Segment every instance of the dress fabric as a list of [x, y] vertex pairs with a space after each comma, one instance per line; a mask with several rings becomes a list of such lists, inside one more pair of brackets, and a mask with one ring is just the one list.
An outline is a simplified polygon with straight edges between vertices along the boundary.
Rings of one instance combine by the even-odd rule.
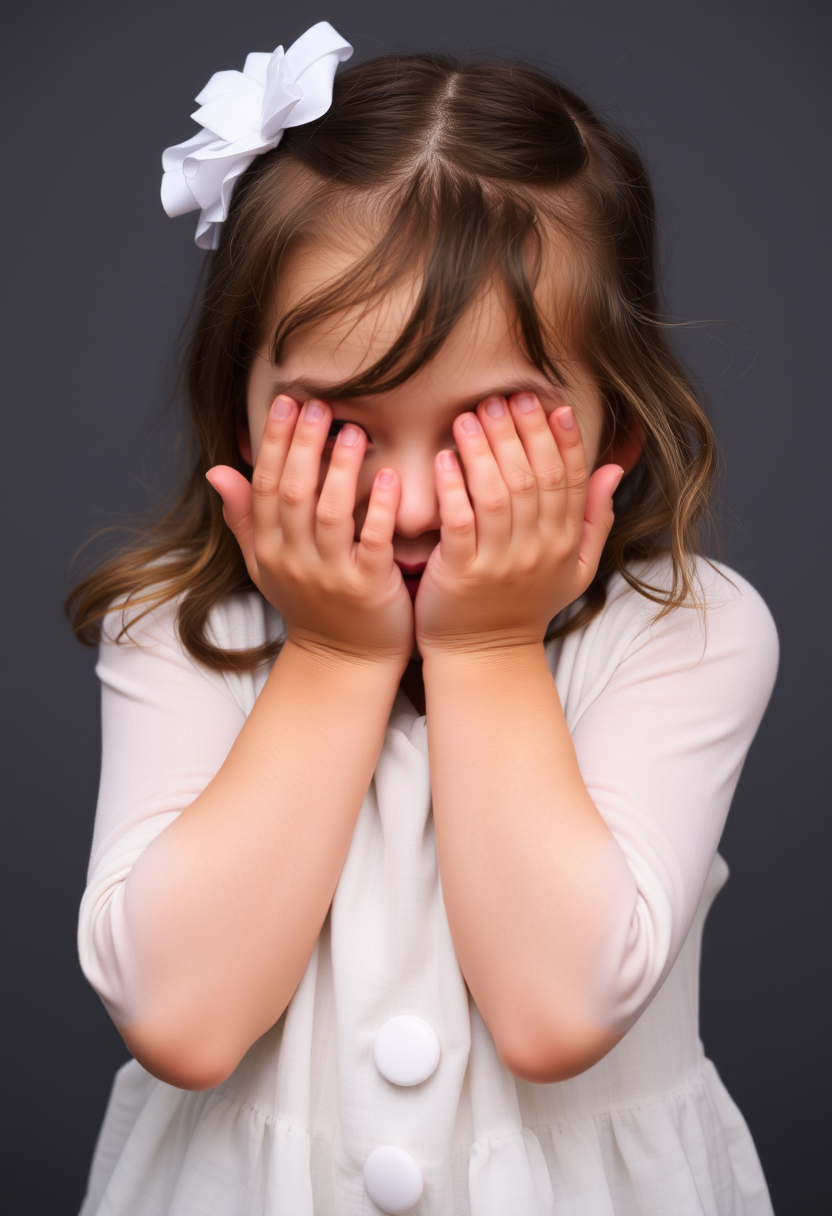
[[[379, 1216], [361, 1177], [366, 1157], [380, 1145], [400, 1145], [419, 1162], [425, 1186], [413, 1216], [773, 1216], [766, 1184], [749, 1129], [703, 1050], [698, 1031], [699, 956], [704, 919], [729, 870], [716, 848], [741, 768], [771, 693], [777, 666], [777, 635], [760, 596], [737, 573], [699, 563], [707, 614], [683, 606], [655, 622], [656, 606], [615, 577], [603, 613], [580, 631], [547, 645], [547, 654], [587, 787], [628, 860], [640, 894], [635, 932], [644, 936], [635, 1020], [618, 1045], [593, 1067], [569, 1081], [533, 1085], [506, 1071], [460, 974], [444, 909], [434, 840], [425, 720], [399, 692], [325, 926], [289, 1008], [220, 1086], [198, 1094], [161, 1083], [132, 1060], [118, 1071], [94, 1157], [82, 1216]], [[244, 674], [210, 672], [189, 657], [174, 633], [175, 603], [130, 626], [131, 643], [115, 645], [121, 613], [108, 618], [97, 669], [103, 688], [103, 768], [88, 884], [81, 909], [78, 944], [84, 972], [117, 1018], [130, 1001], [123, 954], [124, 887], [137, 856], [214, 777], [265, 681], [268, 668]], [[430, 1078], [407, 1089], [386, 1081], [373, 1062], [373, 1035], [389, 1018], [406, 1013], [425, 1019], [440, 1037], [441, 1061]], [[224, 600], [211, 617], [216, 642], [242, 648], [282, 635], [281, 617], [255, 592]], [[652, 581], [670, 576], [665, 563], [651, 568]]]

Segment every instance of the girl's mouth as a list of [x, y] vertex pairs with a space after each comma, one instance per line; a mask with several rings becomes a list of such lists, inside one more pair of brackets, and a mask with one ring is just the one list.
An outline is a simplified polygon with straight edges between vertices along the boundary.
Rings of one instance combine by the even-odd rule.
[[412, 563], [412, 564], [397, 560], [396, 563], [400, 568], [404, 582], [411, 599], [415, 602], [420, 580], [426, 566], [428, 562]]

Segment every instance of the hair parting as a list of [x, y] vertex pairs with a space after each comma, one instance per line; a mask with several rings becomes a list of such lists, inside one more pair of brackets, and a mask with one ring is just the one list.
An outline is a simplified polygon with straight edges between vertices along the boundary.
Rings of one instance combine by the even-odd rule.
[[[293, 332], [350, 308], [370, 308], [396, 284], [414, 283], [414, 306], [399, 335], [376, 363], [336, 388], [339, 396], [387, 393], [428, 364], [481, 291], [496, 281], [505, 290], [526, 355], [553, 383], [568, 381], [568, 358], [579, 358], [601, 390], [607, 411], [603, 450], [622, 431], [643, 439], [642, 454], [615, 494], [615, 522], [593, 582], [576, 611], [554, 622], [549, 637], [580, 629], [601, 611], [615, 571], [664, 613], [685, 602], [701, 604], [693, 563], [710, 523], [709, 500], [716, 476], [716, 447], [706, 415], [668, 340], [657, 292], [654, 205], [647, 174], [635, 149], [569, 90], [531, 67], [507, 63], [464, 64], [436, 55], [383, 56], [343, 71], [335, 80], [332, 106], [320, 120], [288, 130], [278, 148], [257, 158], [238, 181], [218, 247], [209, 260], [187, 354], [188, 460], [179, 494], [165, 513], [134, 528], [104, 564], [73, 587], [65, 606], [81, 642], [96, 645], [102, 620], [117, 602], [138, 607], [142, 614], [175, 597], [181, 642], [196, 660], [219, 670], [248, 670], [275, 656], [277, 643], [247, 650], [224, 650], [209, 639], [209, 614], [220, 599], [252, 589], [237, 543], [222, 518], [222, 503], [205, 479], [206, 470], [221, 462], [249, 474], [237, 447], [237, 422], [245, 418], [247, 380], [254, 355], [267, 340], [275, 363]], [[348, 271], [288, 309], [280, 296], [288, 259], [315, 241], [344, 238], [357, 236], [359, 255]], [[673, 567], [670, 588], [654, 585], [636, 570], [665, 553]], [[555, 308], [540, 303], [555, 296]]]

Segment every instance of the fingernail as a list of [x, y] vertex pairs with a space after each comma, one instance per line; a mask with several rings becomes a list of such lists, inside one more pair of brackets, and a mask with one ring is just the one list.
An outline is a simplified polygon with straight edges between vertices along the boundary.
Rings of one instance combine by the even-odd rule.
[[493, 397], [488, 400], [484, 408], [487, 415], [494, 418], [505, 416], [506, 410], [506, 404], [504, 399], [500, 397]]
[[289, 397], [283, 396], [278, 396], [273, 403], [271, 409], [271, 414], [274, 419], [284, 420], [291, 414], [294, 403]]
[[338, 438], [341, 443], [347, 446], [355, 446], [359, 441], [361, 432], [358, 427], [347, 425], [342, 428], [339, 434]]
[[319, 422], [324, 416], [325, 411], [323, 406], [319, 401], [311, 400], [306, 403], [304, 410], [306, 420], [310, 422]]
[[533, 395], [528, 393], [521, 393], [513, 398], [514, 406], [523, 414], [533, 412], [536, 407], [537, 401]]
[[386, 469], [379, 471], [377, 478], [377, 484], [383, 488], [390, 488], [394, 483], [395, 479], [395, 475], [393, 471]]
[[441, 467], [447, 471], [453, 471], [456, 467], [456, 460], [454, 454], [449, 451], [444, 451], [440, 453], [439, 461]]
[[562, 429], [567, 430], [572, 429], [575, 424], [575, 418], [574, 413], [571, 407], [568, 406], [556, 412], [558, 422]]
[[624, 469], [619, 467], [619, 473], [617, 477], [612, 485], [611, 490], [611, 494], [615, 492], [619, 485], [624, 475]]
[[480, 426], [478, 420], [474, 414], [468, 414], [463, 416], [460, 425], [465, 432], [471, 435], [477, 434], [480, 430]]

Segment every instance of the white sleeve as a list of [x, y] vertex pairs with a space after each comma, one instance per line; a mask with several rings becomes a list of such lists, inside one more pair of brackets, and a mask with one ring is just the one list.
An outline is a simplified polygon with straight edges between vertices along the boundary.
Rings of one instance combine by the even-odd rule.
[[78, 941], [82, 969], [118, 1024], [127, 1024], [141, 980], [129, 965], [129, 936], [125, 916], [125, 891], [132, 866], [150, 842], [199, 795], [220, 768], [246, 718], [223, 675], [196, 664], [185, 651], [174, 632], [175, 604], [171, 601], [130, 626], [129, 641], [114, 642], [122, 622], [122, 612], [111, 613], [105, 620], [96, 672], [102, 684], [102, 768], [88, 883], [81, 905]]
[[611, 873], [610, 892], [616, 888], [615, 916], [606, 918], [606, 941], [598, 975], [602, 976], [601, 1018], [605, 1025], [621, 1033], [635, 1021], [669, 972], [690, 929], [718, 845], [742, 766], [771, 694], [778, 664], [778, 639], [772, 616], [756, 590], [730, 571], [736, 591], [719, 576], [708, 586], [709, 606], [704, 619], [691, 608], [678, 608], [657, 622], [636, 629], [602, 687], [570, 725], [580, 769], [588, 791], [626, 859], [629, 876], [620, 882]]

